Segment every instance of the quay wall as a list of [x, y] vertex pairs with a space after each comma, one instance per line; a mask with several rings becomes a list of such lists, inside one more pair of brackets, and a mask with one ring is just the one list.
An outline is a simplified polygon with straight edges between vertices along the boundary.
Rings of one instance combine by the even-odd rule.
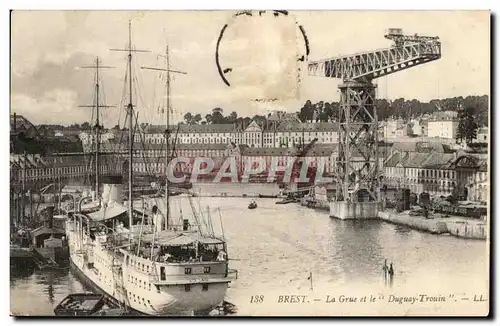
[[462, 238], [484, 240], [487, 238], [487, 225], [481, 221], [458, 221], [454, 219], [446, 218], [442, 218], [426, 219], [420, 216], [411, 216], [407, 214], [388, 211], [379, 211], [378, 216], [381, 220], [398, 225], [406, 226], [416, 230], [433, 233], [434, 234], [442, 234], [447, 233]]
[[330, 205], [328, 201], [320, 200], [316, 200], [316, 202], [314, 203], [308, 202], [307, 199], [303, 198], [300, 203], [301, 206], [303, 206], [315, 209], [329, 212], [330, 210]]
[[[438, 218], [426, 219], [422, 216], [411, 216], [407, 213], [400, 213], [390, 210], [379, 210], [377, 216], [379, 220], [394, 224], [408, 227], [415, 230], [435, 234], [449, 234], [461, 238], [467, 239], [486, 240], [488, 237], [488, 226], [486, 222], [481, 220], [469, 220], [459, 217]], [[326, 211], [330, 210], [330, 203], [325, 201], [318, 201], [312, 205], [302, 198], [300, 205], [303, 206]]]
[[259, 195], [278, 195], [281, 189], [277, 183], [258, 184], [256, 183], [216, 183], [205, 182], [201, 183], [193, 183], [193, 191], [201, 197], [258, 197]]

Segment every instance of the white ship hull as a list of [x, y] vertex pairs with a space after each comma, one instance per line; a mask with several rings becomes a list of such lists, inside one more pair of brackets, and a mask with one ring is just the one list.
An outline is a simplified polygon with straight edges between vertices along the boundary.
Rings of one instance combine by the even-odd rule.
[[[113, 254], [99, 243], [98, 239], [87, 244], [87, 250], [81, 250], [80, 244], [85, 242], [86, 235], [81, 243], [81, 233], [68, 231], [71, 263], [77, 275], [86, 283], [107, 296], [115, 302], [124, 305], [142, 314], [151, 315], [185, 315], [195, 313], [206, 313], [223, 302], [230, 280], [225, 273], [226, 266], [224, 262], [205, 262], [170, 264], [166, 265], [166, 276], [164, 281], [159, 281], [157, 276], [153, 274], [154, 263], [149, 270], [143, 266], [151, 261], [133, 255], [121, 262], [115, 260], [113, 265]], [[203, 270], [208, 265], [214, 273], [207, 274], [200, 276], [199, 270]], [[187, 266], [193, 270], [193, 275], [185, 275], [181, 274]], [[122, 272], [119, 277], [116, 271], [121, 269]]]

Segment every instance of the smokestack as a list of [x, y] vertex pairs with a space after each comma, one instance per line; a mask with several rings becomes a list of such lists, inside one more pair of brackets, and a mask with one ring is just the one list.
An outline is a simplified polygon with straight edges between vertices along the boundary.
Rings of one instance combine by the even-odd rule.
[[54, 206], [49, 206], [46, 208], [47, 216], [47, 225], [49, 228], [53, 228], [53, 224], [54, 210]]
[[111, 204], [112, 202], [116, 202], [121, 204], [123, 203], [123, 199], [122, 195], [123, 191], [122, 178], [121, 176], [104, 176], [101, 178], [102, 182], [102, 194], [103, 204]]

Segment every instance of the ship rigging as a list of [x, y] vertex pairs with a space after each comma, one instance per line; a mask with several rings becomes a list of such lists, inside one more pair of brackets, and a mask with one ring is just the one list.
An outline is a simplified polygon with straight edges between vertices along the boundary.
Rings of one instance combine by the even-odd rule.
[[[206, 313], [222, 303], [229, 284], [236, 273], [228, 269], [227, 246], [225, 240], [214, 235], [211, 219], [201, 221], [189, 197], [196, 223], [191, 224], [188, 219], [182, 219], [182, 225], [170, 225], [170, 210], [168, 188], [163, 199], [142, 197], [137, 199], [133, 197], [134, 121], [137, 117], [132, 99], [133, 85], [132, 54], [136, 52], [149, 52], [145, 50], [137, 50], [132, 45], [131, 23], [129, 23], [128, 48], [113, 50], [127, 52], [128, 95], [127, 115], [128, 126], [128, 202], [123, 204], [121, 181], [116, 179], [103, 180], [96, 176], [96, 194], [95, 198], [85, 197], [81, 198], [74, 212], [67, 214], [66, 231], [69, 241], [71, 264], [80, 279], [108, 297], [112, 301], [128, 310], [150, 315], [176, 315], [190, 313]], [[167, 58], [167, 93], [170, 91], [170, 77], [169, 60]], [[168, 113], [170, 106], [169, 94], [167, 94], [167, 130], [168, 130]], [[98, 194], [99, 182], [102, 183], [102, 193]], [[169, 132], [165, 132], [168, 144]], [[169, 155], [167, 151], [166, 159], [168, 164]], [[95, 173], [100, 174], [98, 165]], [[97, 165], [99, 155], [96, 149]]]

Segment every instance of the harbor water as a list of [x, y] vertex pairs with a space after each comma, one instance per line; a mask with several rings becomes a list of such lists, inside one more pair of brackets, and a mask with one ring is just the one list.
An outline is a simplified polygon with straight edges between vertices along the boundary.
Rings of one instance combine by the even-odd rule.
[[[236, 315], [337, 314], [341, 310], [320, 308], [305, 308], [277, 306], [279, 295], [294, 292], [311, 294], [321, 297], [328, 294], [353, 293], [364, 290], [366, 294], [403, 291], [410, 289], [436, 288], [443, 295], [457, 290], [457, 284], [468, 284], [479, 292], [488, 290], [488, 266], [487, 242], [424, 233], [377, 220], [365, 221], [342, 221], [328, 217], [328, 213], [303, 207], [298, 204], [276, 205], [276, 199], [257, 198], [258, 208], [254, 210], [247, 209], [250, 198], [221, 198], [199, 197], [192, 199], [197, 210], [207, 213], [207, 205], [216, 233], [221, 234], [223, 229], [227, 242], [231, 268], [238, 270], [238, 279], [232, 282], [225, 298], [236, 306]], [[11, 271], [11, 314], [16, 315], [53, 315], [53, 309], [67, 294], [84, 291], [83, 285], [69, 271], [45, 272]], [[172, 217], [182, 207], [183, 214], [189, 216], [191, 212], [189, 201], [181, 196], [172, 197]], [[389, 286], [381, 274], [384, 259], [394, 264], [395, 274]], [[268, 303], [256, 306], [251, 297], [262, 295]]]

